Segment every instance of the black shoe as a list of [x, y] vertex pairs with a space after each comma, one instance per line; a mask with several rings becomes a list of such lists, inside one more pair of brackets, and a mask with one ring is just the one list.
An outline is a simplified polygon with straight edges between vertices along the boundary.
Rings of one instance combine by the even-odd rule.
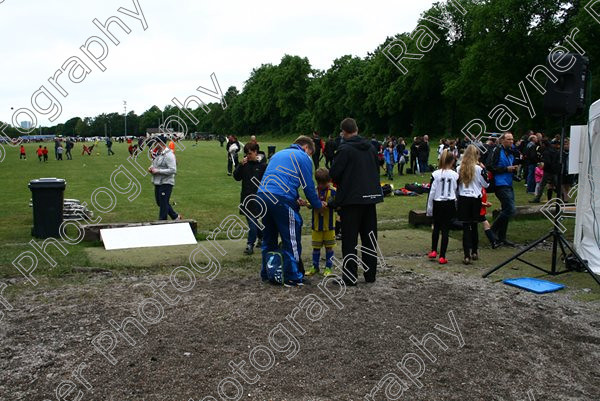
[[471, 261], [470, 257], [464, 257], [463, 262], [463, 264], [468, 265], [472, 264], [471, 263]]
[[352, 281], [345, 278], [343, 278], [343, 280], [344, 284], [348, 287], [354, 287], [358, 284], [354, 281]]
[[254, 252], [253, 247], [250, 245], [248, 245], [245, 250], [244, 253], [244, 254], [248, 255], [252, 255]]
[[500, 247], [503, 244], [499, 241], [495, 241], [491, 243], [491, 245], [492, 249], [496, 249]]
[[262, 239], [259, 238], [256, 243], [256, 247], [259, 248], [263, 247], [262, 246]]

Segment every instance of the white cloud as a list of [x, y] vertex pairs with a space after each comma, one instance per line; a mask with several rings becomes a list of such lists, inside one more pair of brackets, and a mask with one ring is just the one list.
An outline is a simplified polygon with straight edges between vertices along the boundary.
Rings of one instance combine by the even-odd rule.
[[[122, 112], [122, 101], [127, 99], [129, 107], [140, 113], [154, 104], [164, 107], [176, 96], [182, 99], [193, 93], [199, 85], [210, 87], [210, 73], [216, 73], [223, 90], [232, 85], [242, 88], [252, 69], [266, 63], [278, 63], [284, 54], [308, 57], [314, 68], [327, 69], [335, 58], [348, 54], [364, 56], [389, 36], [414, 29], [420, 14], [431, 6], [432, 0], [366, 2], [355, 0], [343, 0], [291, 2], [270, 0], [243, 1], [231, 0], [222, 2], [174, 0], [169, 1], [139, 0], [149, 28], [145, 32], [140, 22], [116, 11], [120, 7], [134, 10], [133, 0], [105, 0], [101, 2], [62, 0], [58, 2], [5, 0], [0, 6], [0, 36], [4, 38], [0, 50], [0, 85], [3, 89], [3, 100], [0, 104], [0, 121], [10, 121], [12, 114], [10, 108], [29, 107], [31, 95], [42, 85], [51, 88], [47, 80], [71, 56], [82, 56], [79, 48], [90, 35], [103, 36], [91, 20], [95, 18], [103, 22], [111, 16], [118, 16], [133, 30], [128, 36], [116, 26], [111, 29], [121, 42], [118, 47], [109, 42], [109, 55], [105, 62], [107, 69], [104, 73], [92, 66], [92, 73], [80, 85], [62, 81], [70, 96], [59, 99], [64, 109], [58, 123], [75, 116], [93, 116], [103, 112]], [[39, 122], [49, 124], [43, 117]]]

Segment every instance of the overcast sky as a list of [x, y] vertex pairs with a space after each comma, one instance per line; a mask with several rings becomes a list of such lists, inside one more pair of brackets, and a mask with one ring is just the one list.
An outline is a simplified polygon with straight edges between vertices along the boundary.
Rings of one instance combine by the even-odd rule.
[[[135, 12], [134, 0], [79, 1], [75, 0], [4, 0], [0, 5], [0, 59], [2, 99], [0, 103], [0, 121], [12, 121], [12, 108], [31, 107], [31, 95], [44, 84], [57, 97], [63, 108], [62, 115], [53, 123], [36, 112], [42, 125], [53, 125], [76, 116], [94, 116], [103, 112], [123, 112], [123, 100], [127, 100], [129, 110], [133, 109], [139, 114], [155, 104], [162, 108], [176, 96], [182, 100], [194, 93], [198, 86], [211, 87], [210, 75], [215, 72], [223, 91], [233, 84], [241, 90], [252, 69], [264, 63], [278, 63], [284, 54], [307, 56], [314, 68], [327, 69], [335, 59], [346, 54], [365, 56], [386, 38], [400, 32], [410, 32], [416, 27], [419, 15], [430, 7], [433, 1], [427, 0], [402, 1], [308, 0], [297, 2], [266, 0], [226, 0], [222, 1], [186, 0], [138, 0], [149, 29], [144, 30], [140, 21], [117, 11], [121, 6]], [[72, 56], [80, 57], [93, 70], [82, 83], [74, 84], [64, 74], [58, 81], [69, 94], [65, 99], [47, 80]], [[106, 71], [102, 72], [89, 61], [79, 49], [89, 37], [96, 35], [108, 43], [109, 53], [105, 61]], [[111, 16], [119, 16], [131, 30], [129, 36], [113, 23], [111, 30], [121, 43], [117, 46], [109, 41], [92, 22], [95, 17], [103, 23]]]

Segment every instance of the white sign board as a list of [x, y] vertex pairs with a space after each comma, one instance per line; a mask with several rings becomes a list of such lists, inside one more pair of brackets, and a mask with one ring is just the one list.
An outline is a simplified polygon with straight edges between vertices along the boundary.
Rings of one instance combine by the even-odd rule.
[[568, 174], [578, 174], [579, 172], [581, 162], [580, 153], [580, 147], [582, 135], [587, 135], [587, 126], [571, 126], [570, 132], [569, 151], [568, 170]]
[[189, 223], [175, 223], [171, 224], [164, 224], [143, 226], [105, 229], [100, 229], [100, 234], [106, 250], [110, 250], [151, 247], [157, 247], [179, 245], [189, 245], [197, 243]]

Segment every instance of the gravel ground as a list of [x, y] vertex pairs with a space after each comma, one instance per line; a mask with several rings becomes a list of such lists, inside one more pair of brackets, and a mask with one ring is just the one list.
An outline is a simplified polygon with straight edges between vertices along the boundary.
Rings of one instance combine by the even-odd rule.
[[[362, 283], [335, 298], [344, 289], [333, 283], [322, 286], [319, 277], [303, 288], [286, 289], [258, 282], [250, 273], [221, 277], [211, 282], [198, 280], [188, 292], [176, 291], [166, 275], [116, 276], [98, 271], [80, 283], [18, 292], [18, 306], [4, 317], [0, 327], [0, 400], [262, 400], [304, 401], [385, 399], [430, 400], [600, 400], [600, 303], [574, 301], [568, 291], [538, 296], [487, 280], [440, 271], [425, 275], [406, 270], [405, 261], [392, 257], [374, 285]], [[138, 318], [140, 329], [130, 323], [120, 334], [110, 323], [118, 328], [126, 318]], [[178, 274], [178, 285], [192, 287], [184, 274]], [[428, 342], [419, 347], [415, 344], [424, 339]]]

